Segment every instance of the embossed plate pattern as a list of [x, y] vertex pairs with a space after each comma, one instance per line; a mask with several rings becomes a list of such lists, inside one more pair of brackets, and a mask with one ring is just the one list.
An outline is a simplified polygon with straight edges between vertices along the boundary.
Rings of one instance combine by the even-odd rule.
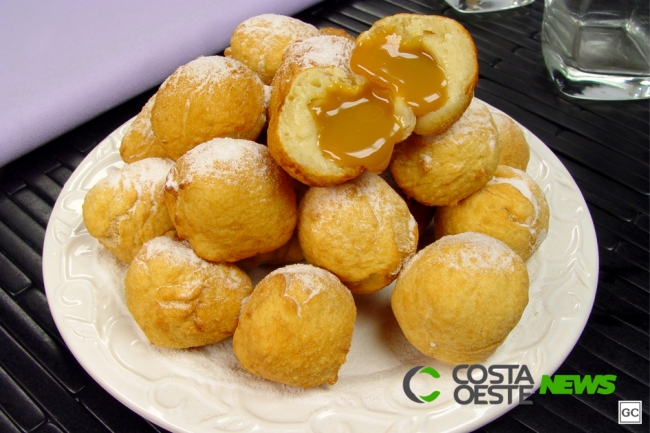
[[[375, 294], [356, 297], [358, 316], [351, 350], [334, 386], [323, 386], [308, 390], [296, 389], [256, 378], [242, 370], [233, 354], [231, 339], [200, 349], [185, 351], [161, 350], [150, 345], [128, 313], [123, 301], [122, 280], [125, 269], [88, 234], [82, 221], [81, 206], [87, 190], [107, 174], [123, 165], [118, 150], [128, 122], [98, 145], [79, 166], [64, 187], [54, 207], [46, 232], [43, 256], [43, 268], [47, 297], [57, 327], [75, 357], [94, 379], [120, 401], [139, 414], [169, 430], [181, 432], [249, 432], [254, 431], [363, 432], [468, 431], [479, 427], [498, 417], [518, 403], [516, 393], [512, 403], [493, 405], [456, 404], [453, 396], [456, 385], [452, 378], [452, 368], [420, 354], [405, 340], [390, 310], [389, 300], [392, 286]], [[571, 351], [582, 331], [592, 308], [598, 276], [598, 259], [595, 232], [585, 201], [567, 170], [549, 149], [529, 131], [525, 131], [531, 150], [531, 160], [527, 171], [545, 191], [551, 210], [549, 235], [538, 252], [527, 263], [531, 279], [530, 301], [519, 324], [486, 364], [526, 364], [538, 387], [543, 374], [552, 374]], [[441, 395], [431, 403], [418, 404], [407, 399], [401, 383], [408, 370], [420, 365], [434, 367], [442, 377], [412, 381], [413, 390], [422, 395], [438, 389]], [[266, 270], [260, 269], [251, 274], [254, 282], [260, 280]]]

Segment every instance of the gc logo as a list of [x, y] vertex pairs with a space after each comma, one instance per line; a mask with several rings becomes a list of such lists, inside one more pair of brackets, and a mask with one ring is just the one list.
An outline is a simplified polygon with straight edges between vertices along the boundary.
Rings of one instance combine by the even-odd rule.
[[440, 374], [434, 369], [430, 367], [417, 366], [408, 371], [404, 377], [403, 382], [403, 388], [406, 395], [409, 399], [417, 403], [431, 402], [436, 399], [439, 395], [441, 391], [434, 391], [430, 394], [425, 396], [416, 396], [413, 392], [410, 387], [410, 382], [413, 376], [417, 373], [423, 373], [428, 374], [434, 378], [440, 378]]
[[642, 401], [619, 401], [619, 409], [618, 424], [642, 424]]

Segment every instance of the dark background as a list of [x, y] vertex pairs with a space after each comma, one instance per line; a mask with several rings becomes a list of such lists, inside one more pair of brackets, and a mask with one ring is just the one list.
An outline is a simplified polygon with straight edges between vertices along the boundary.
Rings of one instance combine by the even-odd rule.
[[[593, 310], [583, 334], [557, 373], [583, 375], [614, 374], [618, 376], [614, 395], [532, 395], [532, 405], [518, 407], [479, 430], [487, 432], [648, 431], [649, 363], [649, 198], [649, 101], [606, 102], [573, 100], [561, 95], [548, 77], [541, 54], [540, 33], [544, 1], [538, 0], [532, 5], [499, 13], [464, 15], [455, 12], [440, 0], [360, 0], [356, 1], [325, 1], [297, 16], [320, 27], [329, 26], [344, 28], [355, 36], [379, 18], [401, 12], [447, 15], [461, 21], [472, 34], [478, 50], [481, 76], [475, 96], [511, 115], [551, 148], [573, 176], [587, 202], [594, 221], [599, 244], [600, 266], [599, 282]], [[154, 88], [62, 136], [0, 170], [0, 374], [0, 432], [149, 432], [164, 431], [121, 405], [86, 374], [64, 344], [52, 320], [43, 287], [42, 248], [46, 224], [61, 188], [80, 162], [100, 141], [141, 109]], [[617, 425], [618, 400], [643, 400], [643, 425]]]

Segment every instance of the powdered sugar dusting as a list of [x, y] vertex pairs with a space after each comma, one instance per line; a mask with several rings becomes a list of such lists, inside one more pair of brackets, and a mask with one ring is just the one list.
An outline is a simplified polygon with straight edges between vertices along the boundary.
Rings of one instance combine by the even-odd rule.
[[156, 95], [154, 94], [147, 102], [143, 107], [141, 111], [134, 121], [131, 125], [131, 129], [139, 134], [145, 141], [149, 141], [153, 140], [154, 135], [153, 130], [151, 124], [151, 113], [153, 106], [155, 103]]
[[490, 236], [481, 233], [467, 232], [461, 234], [443, 237], [433, 244], [436, 248], [443, 248], [449, 245], [459, 245], [463, 248], [455, 250], [451, 260], [447, 255], [439, 257], [452, 269], [472, 269], [479, 271], [496, 269], [509, 270], [514, 269], [514, 262], [518, 256], [504, 243]]
[[530, 182], [534, 182], [531, 180], [527, 180], [525, 176], [527, 176], [523, 171], [513, 168], [509, 168], [519, 176], [514, 177], [499, 177], [495, 176], [486, 184], [489, 185], [508, 184], [517, 189], [521, 194], [530, 201], [534, 209], [534, 216], [529, 226], [532, 233], [533, 227], [539, 219], [540, 211], [541, 207], [536, 197], [532, 192]]
[[[196, 59], [180, 67], [169, 77], [162, 83], [161, 88], [166, 86], [175, 84], [179, 78], [189, 79], [197, 84], [197, 89], [210, 83], [217, 83], [229, 76], [247, 71], [247, 68], [238, 60], [221, 56], [201, 56]], [[249, 75], [255, 79], [256, 76], [251, 72]]]
[[[445, 236], [421, 250], [407, 261], [403, 267], [402, 273], [408, 272], [411, 267], [425, 255], [431, 255], [433, 263], [442, 263], [452, 269], [466, 272], [472, 270], [479, 273], [495, 269], [507, 271], [512, 271], [515, 267], [515, 261], [522, 259], [503, 242], [485, 234], [472, 232], [465, 232], [455, 235]], [[448, 247], [453, 245], [462, 246], [453, 250], [453, 253], [448, 253]]]
[[395, 216], [401, 214], [397, 208], [399, 201], [385, 199], [385, 194], [398, 194], [380, 177], [364, 171], [359, 177], [355, 179], [355, 183], [358, 187], [361, 194], [366, 196], [374, 214], [382, 227], [394, 225], [394, 233], [397, 246], [401, 252], [409, 252], [416, 246], [415, 229], [417, 223], [412, 215], [408, 213], [409, 220], [407, 223], [409, 233], [407, 235], [409, 242], [404, 242], [405, 239], [400, 239], [403, 232], [399, 227], [401, 223]]
[[539, 233], [532, 248], [532, 251], [537, 251], [546, 238], [548, 234], [547, 230], [546, 229], [542, 229]]
[[[463, 145], [468, 142], [467, 137], [475, 136], [478, 132], [487, 128], [492, 128], [490, 120], [492, 117], [486, 105], [474, 97], [469, 106], [459, 120], [453, 124], [451, 128], [439, 135], [444, 136], [450, 141], [454, 142], [458, 145]], [[495, 131], [486, 142], [490, 149], [494, 150], [498, 142], [498, 135]]]
[[135, 183], [152, 185], [164, 181], [169, 171], [174, 164], [172, 160], [161, 158], [146, 158], [126, 165], [121, 169], [112, 173], [107, 177], [107, 181], [111, 186], [120, 187], [120, 182], [127, 183]]
[[262, 14], [248, 19], [242, 22], [234, 32], [251, 37], [263, 44], [270, 39], [277, 37], [292, 40], [297, 40], [318, 34], [318, 29], [312, 25], [288, 16], [273, 14]]
[[[267, 278], [279, 274], [284, 276], [285, 280], [285, 290], [283, 296], [289, 298], [294, 301], [297, 307], [297, 314], [301, 318], [301, 307], [306, 304], [313, 298], [321, 292], [324, 284], [330, 283], [341, 284], [337, 277], [328, 271], [312, 265], [306, 264], [293, 264], [275, 270], [270, 273]], [[293, 279], [299, 281], [299, 288], [307, 291], [307, 296], [300, 300], [290, 294], [289, 289], [295, 290], [295, 286], [292, 286]], [[341, 293], [349, 293], [345, 288]]]
[[159, 236], [147, 242], [143, 245], [144, 260], [151, 260], [161, 256], [168, 258], [170, 262], [177, 263], [185, 263], [193, 267], [200, 267], [207, 266], [207, 262], [199, 258], [194, 252], [188, 241], [178, 241], [166, 236]]
[[[391, 230], [397, 247], [402, 254], [409, 255], [414, 251], [417, 245], [416, 232], [417, 222], [408, 210], [407, 205], [388, 184], [378, 175], [365, 172], [356, 178], [335, 186], [318, 188], [318, 200], [310, 200], [310, 205], [321, 217], [314, 222], [311, 229], [317, 231], [323, 230], [322, 224], [332, 225], [332, 218], [337, 219], [339, 215], [336, 209], [346, 209], [359, 203], [361, 197], [365, 198], [376, 221], [381, 230]], [[363, 231], [375, 230], [375, 227], [362, 223], [367, 219], [358, 219], [353, 222], [356, 230]], [[398, 207], [400, 202], [403, 204], [405, 212], [408, 216], [408, 221], [404, 221], [401, 217], [403, 213]], [[387, 199], [386, 195], [395, 195], [394, 199]]]
[[493, 118], [493, 119], [497, 127], [500, 131], [505, 129], [509, 123], [510, 122], [512, 121], [508, 116], [500, 112], [494, 112], [493, 114], [492, 112]]
[[249, 140], [226, 138], [215, 138], [196, 147], [189, 151], [182, 157], [183, 171], [182, 178], [168, 180], [170, 186], [181, 183], [190, 182], [196, 177], [216, 177], [225, 182], [235, 181], [245, 175], [255, 174], [262, 176], [270, 175], [270, 167], [274, 167], [273, 162], [267, 147], [258, 143]]
[[340, 282], [336, 276], [327, 270], [312, 265], [299, 263], [289, 265], [273, 270], [267, 277], [278, 274], [288, 275], [286, 274], [303, 275], [307, 275], [313, 278], [315, 277], [325, 281]]
[[[196, 270], [202, 269], [203, 270], [221, 271], [219, 282], [222, 286], [233, 290], [241, 288], [243, 283], [242, 276], [237, 272], [237, 268], [232, 265], [227, 265], [209, 262], [197, 256], [189, 243], [184, 240], [178, 240], [165, 236], [159, 236], [147, 242], [143, 245], [144, 260], [149, 261], [161, 257], [166, 258], [169, 263], [174, 263], [180, 266], [186, 266]], [[196, 283], [205, 283], [202, 280]]]
[[272, 87], [268, 85], [264, 85], [263, 89], [264, 91], [264, 107], [268, 108], [270, 103], [271, 95], [272, 91]]
[[173, 190], [178, 191], [179, 187], [178, 182], [177, 182], [175, 177], [169, 173], [168, 174], [165, 184], [165, 188]]
[[286, 62], [299, 65], [304, 68], [313, 67], [320, 67], [335, 66], [350, 74], [349, 65], [351, 55], [355, 45], [354, 42], [344, 37], [329, 35], [318, 35], [320, 36], [311, 37], [293, 44], [287, 49], [283, 62]]
[[118, 190], [121, 188], [126, 189], [132, 189], [136, 191], [139, 199], [147, 192], [150, 194], [150, 198], [152, 203], [156, 204], [155, 195], [157, 189], [163, 189], [167, 175], [174, 163], [172, 160], [161, 158], [146, 158], [126, 165], [121, 169], [110, 174], [105, 180], [111, 189]]

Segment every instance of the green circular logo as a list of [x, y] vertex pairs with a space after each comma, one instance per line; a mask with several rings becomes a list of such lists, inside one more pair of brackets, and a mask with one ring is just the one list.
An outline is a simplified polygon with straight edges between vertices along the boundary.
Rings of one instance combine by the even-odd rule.
[[440, 394], [440, 391], [434, 391], [428, 395], [422, 396], [416, 396], [413, 392], [410, 387], [410, 382], [413, 377], [418, 373], [422, 373], [427, 374], [434, 378], [440, 378], [440, 374], [432, 367], [417, 366], [408, 371], [404, 377], [403, 384], [403, 388], [406, 395], [409, 399], [417, 403], [431, 402], [437, 398]]

